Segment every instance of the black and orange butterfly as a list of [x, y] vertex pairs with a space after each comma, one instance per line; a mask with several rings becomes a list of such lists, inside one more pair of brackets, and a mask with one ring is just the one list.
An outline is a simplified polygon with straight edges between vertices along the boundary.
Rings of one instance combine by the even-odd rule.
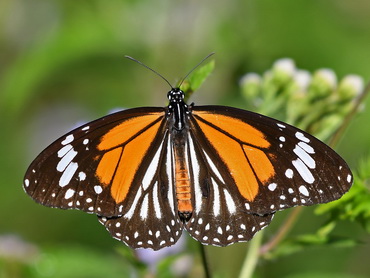
[[54, 142], [39, 155], [28, 168], [24, 181], [24, 190], [37, 202], [47, 206], [65, 209], [77, 209], [96, 214], [114, 238], [122, 241], [132, 248], [151, 248], [155, 250], [172, 245], [179, 239], [183, 229], [202, 244], [223, 246], [251, 239], [255, 233], [268, 225], [276, 211], [299, 205], [310, 205], [329, 202], [340, 198], [352, 185], [352, 174], [345, 161], [329, 147], [314, 137], [292, 126], [274, 119], [251, 112], [230, 107], [187, 105], [184, 101], [184, 92], [178, 88], [172, 88], [167, 95], [169, 102], [168, 107], [147, 107], [130, 109], [106, 116], [75, 129]]

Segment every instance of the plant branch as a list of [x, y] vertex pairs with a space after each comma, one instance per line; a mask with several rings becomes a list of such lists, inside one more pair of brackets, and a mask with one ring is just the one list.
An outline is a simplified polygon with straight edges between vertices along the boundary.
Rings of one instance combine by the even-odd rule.
[[296, 221], [300, 213], [301, 213], [303, 209], [302, 205], [298, 207], [294, 208], [290, 214], [281, 226], [281, 227], [271, 240], [270, 240], [266, 243], [260, 248], [260, 254], [263, 255], [267, 253], [280, 243], [291, 229]]
[[250, 241], [248, 250], [240, 273], [239, 278], [251, 278], [257, 265], [260, 253], [259, 251], [262, 241], [263, 235], [263, 231], [259, 231], [254, 237], [253, 240]]
[[358, 111], [360, 106], [369, 93], [370, 91], [370, 82], [369, 82], [364, 89], [357, 99], [356, 99], [354, 104], [352, 108], [348, 114], [347, 114], [342, 123], [338, 128], [331, 138], [328, 144], [329, 146], [333, 147], [337, 144], [343, 133], [350, 123], [351, 121]]

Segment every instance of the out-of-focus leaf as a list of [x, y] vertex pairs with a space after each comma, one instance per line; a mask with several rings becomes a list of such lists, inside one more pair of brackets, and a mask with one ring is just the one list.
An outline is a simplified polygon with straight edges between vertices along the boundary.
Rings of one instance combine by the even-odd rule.
[[294, 238], [287, 239], [283, 241], [274, 249], [272, 251], [265, 255], [265, 259], [275, 259], [278, 257], [290, 255], [311, 247], [329, 246], [334, 247], [352, 247], [358, 245], [359, 243], [357, 240], [349, 238], [343, 237], [338, 237], [330, 235], [323, 236], [318, 233], [316, 234], [307, 234], [298, 236]]
[[36, 259], [34, 263], [29, 265], [29, 277], [35, 277], [39, 278], [46, 277], [71, 278], [69, 277], [82, 278], [86, 278], [115, 277], [119, 278], [132, 276], [134, 270], [123, 260], [113, 254], [109, 255], [100, 253], [101, 252], [83, 247], [67, 246], [58, 248], [58, 247], [41, 252], [40, 256]]
[[200, 67], [195, 69], [191, 74], [181, 85], [181, 89], [184, 91], [185, 95], [185, 101], [198, 89], [199, 89], [202, 84], [206, 79], [212, 72], [214, 69], [215, 65], [215, 61], [211, 59], [211, 61]]

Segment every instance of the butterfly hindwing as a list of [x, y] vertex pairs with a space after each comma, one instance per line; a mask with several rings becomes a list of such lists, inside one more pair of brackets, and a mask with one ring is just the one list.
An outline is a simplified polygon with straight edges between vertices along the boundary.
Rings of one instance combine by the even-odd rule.
[[84, 125], [70, 132], [53, 143], [40, 154], [32, 163], [27, 171], [24, 182], [24, 189], [33, 199], [44, 205], [66, 209], [74, 208], [105, 216], [120, 216], [123, 209], [127, 205], [125, 200], [127, 196], [135, 192], [130, 190], [137, 169], [143, 160], [151, 144], [151, 140], [157, 133], [164, 118], [164, 108], [136, 108], [115, 113]]
[[261, 215], [269, 214], [279, 210], [298, 205], [309, 205], [329, 202], [340, 198], [350, 187], [352, 183], [352, 174], [344, 160], [329, 147], [314, 137], [294, 127], [271, 118], [247, 111], [229, 107], [215, 106], [194, 107], [192, 111], [194, 126], [198, 133], [202, 133], [224, 165], [218, 169], [220, 173], [230, 177], [233, 185], [238, 190], [232, 195], [236, 198], [243, 200], [244, 206], [250, 213]]
[[124, 242], [132, 248], [150, 248], [155, 250], [172, 245], [178, 240], [181, 235], [183, 225], [178, 216], [177, 211], [176, 195], [174, 190], [172, 162], [172, 147], [169, 138], [170, 136], [167, 128], [163, 127], [158, 134], [147, 153], [145, 161], [141, 164], [134, 181], [134, 186], [127, 202], [131, 205], [125, 207], [122, 212], [122, 216], [109, 218], [103, 217], [99, 217], [99, 221], [104, 225], [113, 237]]

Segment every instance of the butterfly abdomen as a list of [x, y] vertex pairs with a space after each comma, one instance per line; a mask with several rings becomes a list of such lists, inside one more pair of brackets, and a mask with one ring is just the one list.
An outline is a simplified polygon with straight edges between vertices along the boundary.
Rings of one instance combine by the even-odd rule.
[[185, 144], [182, 139], [178, 141], [174, 149], [175, 173], [175, 181], [176, 195], [178, 207], [178, 212], [180, 216], [183, 220], [188, 220], [193, 212], [193, 207], [191, 201], [191, 187], [189, 175], [189, 170], [186, 159], [185, 154]]

